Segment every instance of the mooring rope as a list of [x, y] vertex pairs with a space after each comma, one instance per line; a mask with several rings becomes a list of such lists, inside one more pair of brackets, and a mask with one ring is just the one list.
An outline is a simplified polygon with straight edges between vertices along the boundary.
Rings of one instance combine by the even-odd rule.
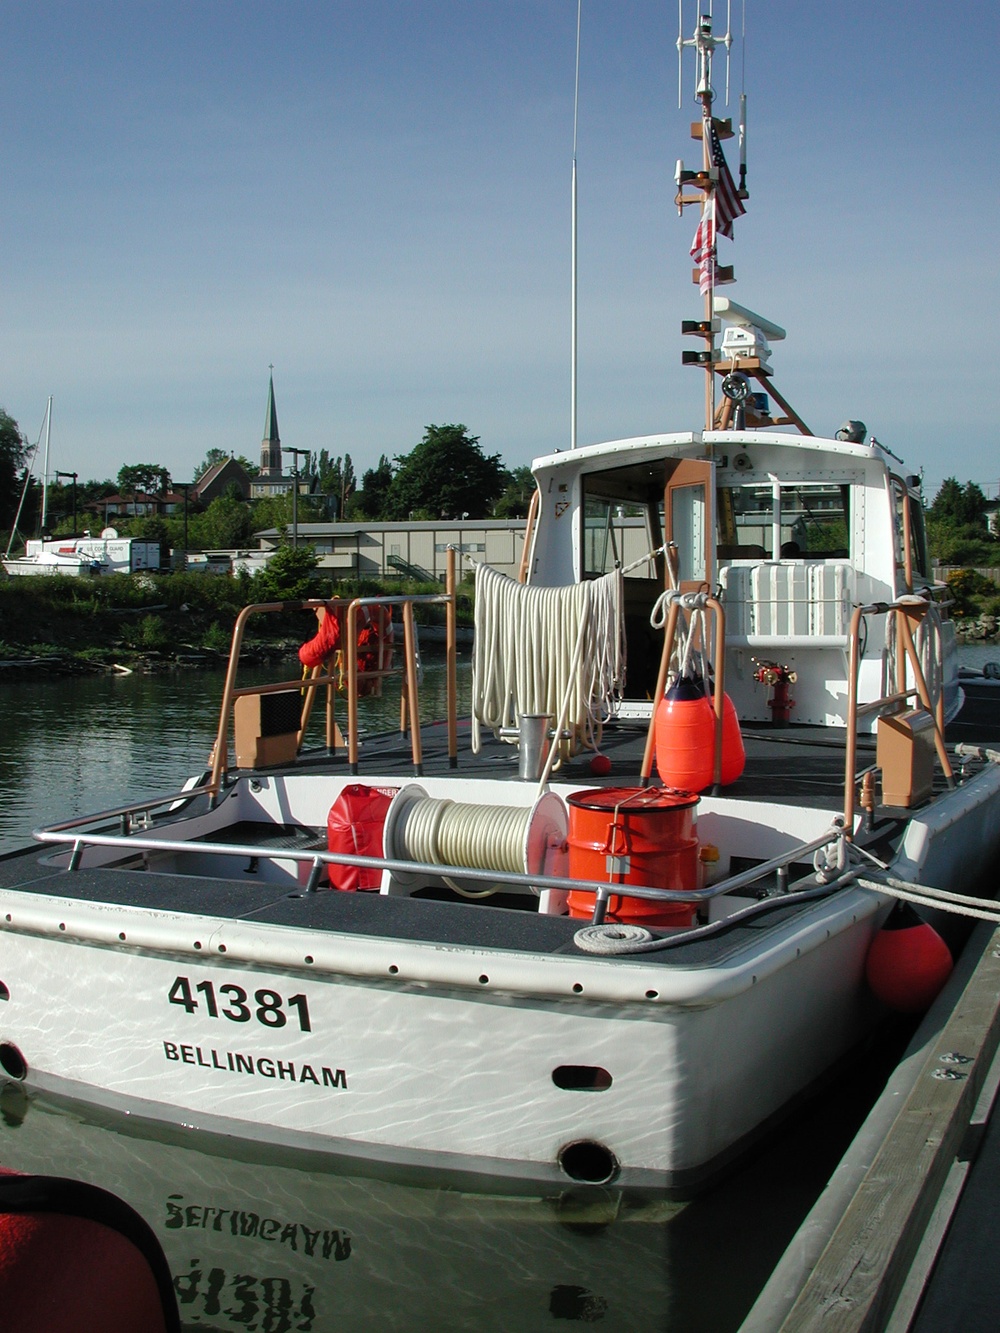
[[672, 948], [716, 935], [735, 925], [770, 911], [827, 897], [854, 877], [850, 872], [839, 881], [760, 900], [728, 916], [701, 926], [675, 932], [668, 936], [657, 936], [644, 927], [623, 923], [605, 923], [583, 927], [574, 934], [573, 941], [577, 948], [586, 953], [610, 955], [639, 954]]
[[709, 937], [766, 911], [811, 901], [827, 896], [835, 890], [852, 885], [928, 908], [1000, 924], [1000, 902], [902, 880], [879, 868], [865, 875], [857, 864], [830, 883], [813, 888], [767, 898], [709, 924], [663, 936], [656, 936], [644, 927], [622, 923], [608, 923], [583, 927], [574, 934], [574, 943], [583, 952], [608, 955], [637, 954], [670, 948]]

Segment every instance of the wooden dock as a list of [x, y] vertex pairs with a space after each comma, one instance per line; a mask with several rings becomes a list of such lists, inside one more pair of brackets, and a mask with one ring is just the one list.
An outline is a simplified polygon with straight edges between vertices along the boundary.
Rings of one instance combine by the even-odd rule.
[[991, 1117], [1000, 1073], [1000, 929], [984, 923], [976, 928], [951, 977], [817, 1204], [804, 1222], [742, 1326], [739, 1333], [941, 1333], [942, 1329], [977, 1333], [1000, 1328], [1000, 1113]]

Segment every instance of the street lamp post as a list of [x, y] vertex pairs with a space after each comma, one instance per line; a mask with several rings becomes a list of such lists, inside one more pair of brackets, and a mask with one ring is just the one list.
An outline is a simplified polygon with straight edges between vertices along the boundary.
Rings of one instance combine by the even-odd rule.
[[293, 539], [293, 549], [297, 547], [297, 533], [298, 521], [297, 517], [298, 505], [298, 491], [299, 477], [298, 456], [303, 455], [308, 459], [310, 450], [294, 448], [286, 448], [285, 451], [293, 455], [295, 459], [293, 466], [293, 512], [292, 517]]
[[184, 499], [183, 516], [183, 552], [185, 559], [185, 569], [188, 544], [188, 514], [189, 494], [192, 484], [188, 483], [177, 483], [177, 488], [183, 492]]
[[57, 479], [62, 478], [71, 478], [72, 482], [73, 536], [76, 537], [77, 515], [77, 486], [78, 472], [72, 472], [56, 471], [55, 475]]

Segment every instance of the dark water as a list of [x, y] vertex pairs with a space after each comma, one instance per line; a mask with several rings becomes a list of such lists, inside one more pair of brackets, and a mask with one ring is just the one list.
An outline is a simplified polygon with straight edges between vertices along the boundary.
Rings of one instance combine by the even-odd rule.
[[[0, 676], [0, 853], [24, 844], [34, 827], [126, 803], [154, 793], [169, 793], [205, 767], [218, 725], [224, 677], [222, 672], [177, 671], [162, 675], [108, 675], [36, 679], [10, 675]], [[382, 698], [362, 701], [362, 724], [376, 731], [399, 726], [399, 682], [390, 678]], [[443, 662], [426, 662], [420, 692], [421, 715], [425, 721], [445, 715], [445, 677]], [[467, 709], [472, 681], [468, 657], [459, 663], [459, 709]], [[274, 667], [240, 675], [239, 684], [278, 679]], [[317, 701], [314, 723], [306, 743], [322, 744], [321, 702]], [[336, 704], [340, 724], [346, 725], [346, 707], [341, 697]], [[281, 670], [296, 675], [294, 662]]]
[[[582, 1324], [631, 1333], [655, 1330], [720, 1333], [735, 1329], [841, 1155], [892, 1065], [894, 1050], [884, 1045], [852, 1067], [723, 1182], [688, 1204], [622, 1197], [612, 1190], [528, 1198], [458, 1191], [260, 1149], [178, 1128], [170, 1132], [118, 1116], [31, 1098], [11, 1083], [0, 1093], [0, 1165], [73, 1177], [110, 1188], [139, 1210], [157, 1232], [168, 1255], [186, 1329], [289, 1333], [294, 1330], [530, 1331]], [[195, 672], [156, 677], [103, 677], [40, 681], [0, 679], [0, 852], [23, 844], [33, 826], [175, 788], [203, 765], [216, 730], [222, 676]], [[365, 722], [374, 729], [398, 725], [398, 693], [390, 689], [382, 701], [369, 702]], [[443, 712], [443, 669], [427, 668], [421, 699], [427, 717]], [[460, 689], [467, 700], [470, 674], [463, 662]]]

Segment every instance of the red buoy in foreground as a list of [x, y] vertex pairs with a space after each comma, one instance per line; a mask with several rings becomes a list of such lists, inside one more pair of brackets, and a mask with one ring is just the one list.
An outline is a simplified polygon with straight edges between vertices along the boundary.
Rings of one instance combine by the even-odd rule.
[[0, 1325], [14, 1333], [172, 1333], [181, 1329], [168, 1265], [154, 1233], [137, 1212], [109, 1192], [77, 1181], [43, 1176], [22, 1176], [0, 1168]]
[[926, 1011], [942, 989], [953, 968], [953, 960], [949, 948], [941, 936], [906, 903], [898, 902], [871, 944], [866, 962], [866, 976], [870, 987], [879, 1000], [899, 1013], [918, 1014]]

